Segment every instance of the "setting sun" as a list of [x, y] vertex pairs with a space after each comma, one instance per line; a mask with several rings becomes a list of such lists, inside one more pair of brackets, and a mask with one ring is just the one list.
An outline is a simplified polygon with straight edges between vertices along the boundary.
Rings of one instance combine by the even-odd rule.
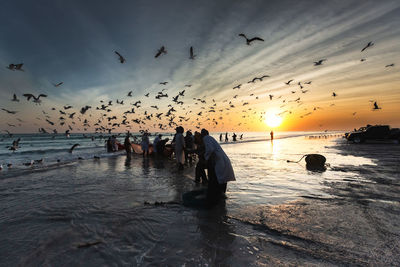
[[268, 126], [273, 128], [281, 125], [283, 118], [273, 113], [267, 113], [266, 115], [265, 122]]

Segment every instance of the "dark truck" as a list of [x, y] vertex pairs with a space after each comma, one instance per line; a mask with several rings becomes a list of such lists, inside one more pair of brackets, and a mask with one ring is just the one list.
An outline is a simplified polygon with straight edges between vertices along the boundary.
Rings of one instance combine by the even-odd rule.
[[362, 143], [368, 141], [379, 141], [377, 142], [383, 141], [400, 142], [400, 128], [395, 128], [391, 129], [389, 125], [369, 125], [366, 127], [362, 127], [355, 131], [346, 134], [345, 136], [347, 140], [356, 143]]

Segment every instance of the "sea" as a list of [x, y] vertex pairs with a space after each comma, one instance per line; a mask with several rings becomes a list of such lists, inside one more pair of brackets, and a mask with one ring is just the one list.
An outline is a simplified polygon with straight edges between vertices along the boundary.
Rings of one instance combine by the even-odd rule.
[[[245, 132], [234, 142], [229, 132], [229, 142], [222, 141], [221, 146], [230, 159], [237, 179], [229, 183], [225, 200], [213, 209], [195, 209], [182, 205], [182, 193], [201, 189], [205, 186], [194, 182], [194, 165], [187, 164], [182, 172], [178, 170], [174, 159], [137, 155], [127, 158], [124, 151], [108, 153], [104, 145], [109, 135], [80, 134], [62, 135], [26, 134], [2, 135], [0, 142], [0, 205], [0, 266], [369, 266], [400, 266], [400, 144], [352, 144], [343, 139], [343, 132], [276, 132], [274, 140], [270, 140], [269, 132]], [[305, 154], [320, 154], [326, 157], [327, 167], [325, 171], [308, 171], [304, 160], [294, 164]], [[20, 147], [17, 151], [8, 150], [12, 142], [20, 137]], [[173, 133], [163, 133], [163, 138], [171, 138]], [[69, 149], [75, 144], [80, 144], [70, 154]], [[117, 137], [123, 144], [124, 133]], [[133, 133], [139, 143], [140, 133]], [[211, 133], [218, 140], [221, 133]], [[24, 165], [33, 161], [31, 166]]]

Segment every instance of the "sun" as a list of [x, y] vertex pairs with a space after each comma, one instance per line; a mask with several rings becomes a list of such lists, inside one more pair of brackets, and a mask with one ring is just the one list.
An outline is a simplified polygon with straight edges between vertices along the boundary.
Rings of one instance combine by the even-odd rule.
[[265, 122], [269, 127], [274, 128], [280, 126], [283, 120], [282, 117], [279, 116], [274, 113], [270, 112], [266, 114]]

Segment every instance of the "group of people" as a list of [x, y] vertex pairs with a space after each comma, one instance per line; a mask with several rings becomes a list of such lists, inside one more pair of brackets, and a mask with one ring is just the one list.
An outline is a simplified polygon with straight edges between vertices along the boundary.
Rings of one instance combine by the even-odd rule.
[[[148, 132], [143, 133], [140, 145], [142, 152], [144, 158], [150, 154], [159, 155], [166, 155], [165, 151], [167, 146], [169, 147], [168, 151], [174, 152], [178, 170], [183, 170], [186, 163], [192, 163], [194, 158], [198, 158], [195, 169], [195, 181], [199, 183], [207, 184], [207, 196], [206, 198], [208, 205], [214, 205], [219, 201], [226, 191], [227, 182], [236, 180], [230, 160], [219, 144], [209, 133], [206, 129], [202, 129], [201, 132], [195, 132], [187, 131], [184, 137], [184, 127], [180, 126], [176, 128], [176, 133], [171, 143], [167, 145], [169, 138], [163, 139], [161, 133], [156, 136], [151, 147]], [[111, 136], [107, 142], [107, 149], [109, 152], [119, 150], [115, 136]], [[132, 144], [130, 140], [130, 133], [128, 132], [125, 138], [124, 147], [128, 157], [131, 157], [132, 151]], [[236, 141], [236, 133], [233, 137]]]
[[[237, 141], [237, 137], [236, 133], [233, 133], [232, 136], [232, 141], [236, 142]], [[228, 132], [226, 132], [225, 135], [225, 142], [228, 142], [229, 140], [228, 136]], [[223, 140], [223, 135], [221, 132], [219, 136], [219, 141], [222, 142]], [[239, 137], [241, 141], [243, 139], [243, 135], [242, 133]]]

